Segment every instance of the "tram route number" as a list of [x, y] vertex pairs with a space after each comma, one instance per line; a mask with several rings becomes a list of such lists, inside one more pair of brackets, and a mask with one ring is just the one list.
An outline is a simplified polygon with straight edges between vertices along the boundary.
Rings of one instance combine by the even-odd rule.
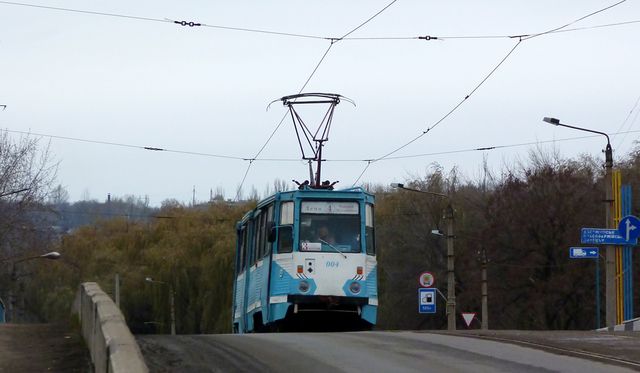
[[325, 265], [328, 268], [338, 268], [339, 266], [339, 262], [337, 261], [327, 261]]

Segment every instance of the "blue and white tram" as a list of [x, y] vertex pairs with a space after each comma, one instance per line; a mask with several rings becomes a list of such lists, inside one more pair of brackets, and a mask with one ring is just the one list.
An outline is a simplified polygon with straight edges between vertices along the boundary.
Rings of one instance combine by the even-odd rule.
[[295, 322], [299, 326], [323, 316], [332, 315], [329, 319], [347, 323], [349, 329], [369, 329], [375, 324], [378, 304], [377, 279], [377, 266], [374, 233], [374, 196], [359, 188], [339, 190], [314, 189], [304, 186], [300, 190], [277, 193], [261, 201], [255, 209], [247, 213], [237, 225], [237, 237], [232, 316], [234, 333], [286, 329], [287, 324]]

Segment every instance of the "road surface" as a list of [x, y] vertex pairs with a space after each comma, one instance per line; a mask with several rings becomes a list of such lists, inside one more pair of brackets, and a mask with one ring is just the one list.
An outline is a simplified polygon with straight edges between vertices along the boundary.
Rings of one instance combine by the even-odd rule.
[[91, 363], [89, 353], [78, 331], [72, 327], [64, 324], [0, 324], [0, 373], [43, 372], [58, 372], [62, 373], [79, 372], [84, 373], [90, 371]]
[[272, 334], [171, 336], [165, 335], [137, 336], [139, 343], [151, 372], [358, 372], [534, 372], [626, 372], [633, 371], [628, 368], [583, 358], [561, 355], [529, 347], [463, 336], [415, 332], [360, 332], [356, 333], [290, 333]]

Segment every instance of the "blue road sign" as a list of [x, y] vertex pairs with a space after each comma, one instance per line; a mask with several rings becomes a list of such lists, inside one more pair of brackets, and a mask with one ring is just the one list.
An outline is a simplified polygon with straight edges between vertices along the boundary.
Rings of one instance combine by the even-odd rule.
[[418, 296], [419, 306], [419, 313], [436, 313], [436, 288], [420, 288], [418, 293], [419, 297]]
[[591, 259], [597, 259], [599, 256], [599, 247], [570, 247], [570, 253], [569, 251], [570, 258], [576, 258], [580, 259], [584, 258]]
[[590, 228], [581, 228], [581, 244], [592, 244], [615, 245], [636, 245], [637, 239], [627, 241], [622, 235], [620, 235], [618, 229]]
[[632, 215], [629, 215], [622, 218], [618, 226], [618, 232], [626, 241], [637, 240], [640, 235], [640, 219]]

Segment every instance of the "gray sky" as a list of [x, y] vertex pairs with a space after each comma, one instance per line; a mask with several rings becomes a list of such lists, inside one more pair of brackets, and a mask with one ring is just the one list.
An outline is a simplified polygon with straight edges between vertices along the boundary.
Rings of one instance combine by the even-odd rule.
[[[227, 30], [211, 27], [184, 27], [168, 22], [96, 15], [12, 5], [0, 2], [0, 103], [8, 106], [0, 115], [0, 127], [8, 130], [252, 159], [286, 113], [279, 102], [264, 110], [270, 101], [299, 91], [331, 43], [327, 40]], [[440, 40], [341, 40], [334, 44], [304, 91], [338, 93], [355, 100], [357, 107], [343, 102], [336, 108], [322, 179], [340, 180], [339, 187], [351, 187], [367, 164], [364, 159], [376, 159], [405, 144], [436, 123], [466, 97], [518, 43], [518, 38], [454, 38], [461, 36], [506, 36], [546, 32], [617, 2], [613, 1], [433, 1], [399, 0], [349, 37], [355, 38], [437, 36]], [[585, 134], [541, 123], [544, 116], [556, 116], [566, 123], [608, 132], [639, 131], [637, 101], [640, 95], [640, 3], [631, 0], [569, 26], [564, 30], [633, 21], [625, 25], [553, 33], [523, 40], [498, 69], [460, 107], [427, 134], [392, 156], [407, 156], [580, 137]], [[194, 184], [198, 201], [208, 200], [210, 189], [222, 188], [231, 199], [247, 170], [248, 161], [140, 149], [51, 138], [51, 150], [60, 162], [58, 182], [67, 188], [73, 201], [87, 196], [103, 201], [107, 194], [149, 196], [153, 205], [169, 198], [190, 202]], [[31, 4], [157, 19], [186, 20], [205, 24], [339, 38], [385, 7], [391, 0], [302, 2], [298, 1], [111, 1], [49, 0]], [[434, 161], [447, 168], [457, 166], [470, 179], [478, 176], [484, 154], [494, 169], [526, 157], [531, 146], [382, 160], [372, 163], [358, 182], [391, 183], [424, 173]], [[260, 193], [275, 180], [307, 179], [308, 170], [300, 155], [291, 121], [287, 118], [258, 158], [284, 158], [292, 161], [254, 161], [244, 184], [245, 195], [254, 186]], [[541, 145], [555, 148], [568, 158], [585, 152], [600, 157], [605, 139], [596, 137]], [[611, 137], [615, 157], [628, 153], [639, 133]]]

